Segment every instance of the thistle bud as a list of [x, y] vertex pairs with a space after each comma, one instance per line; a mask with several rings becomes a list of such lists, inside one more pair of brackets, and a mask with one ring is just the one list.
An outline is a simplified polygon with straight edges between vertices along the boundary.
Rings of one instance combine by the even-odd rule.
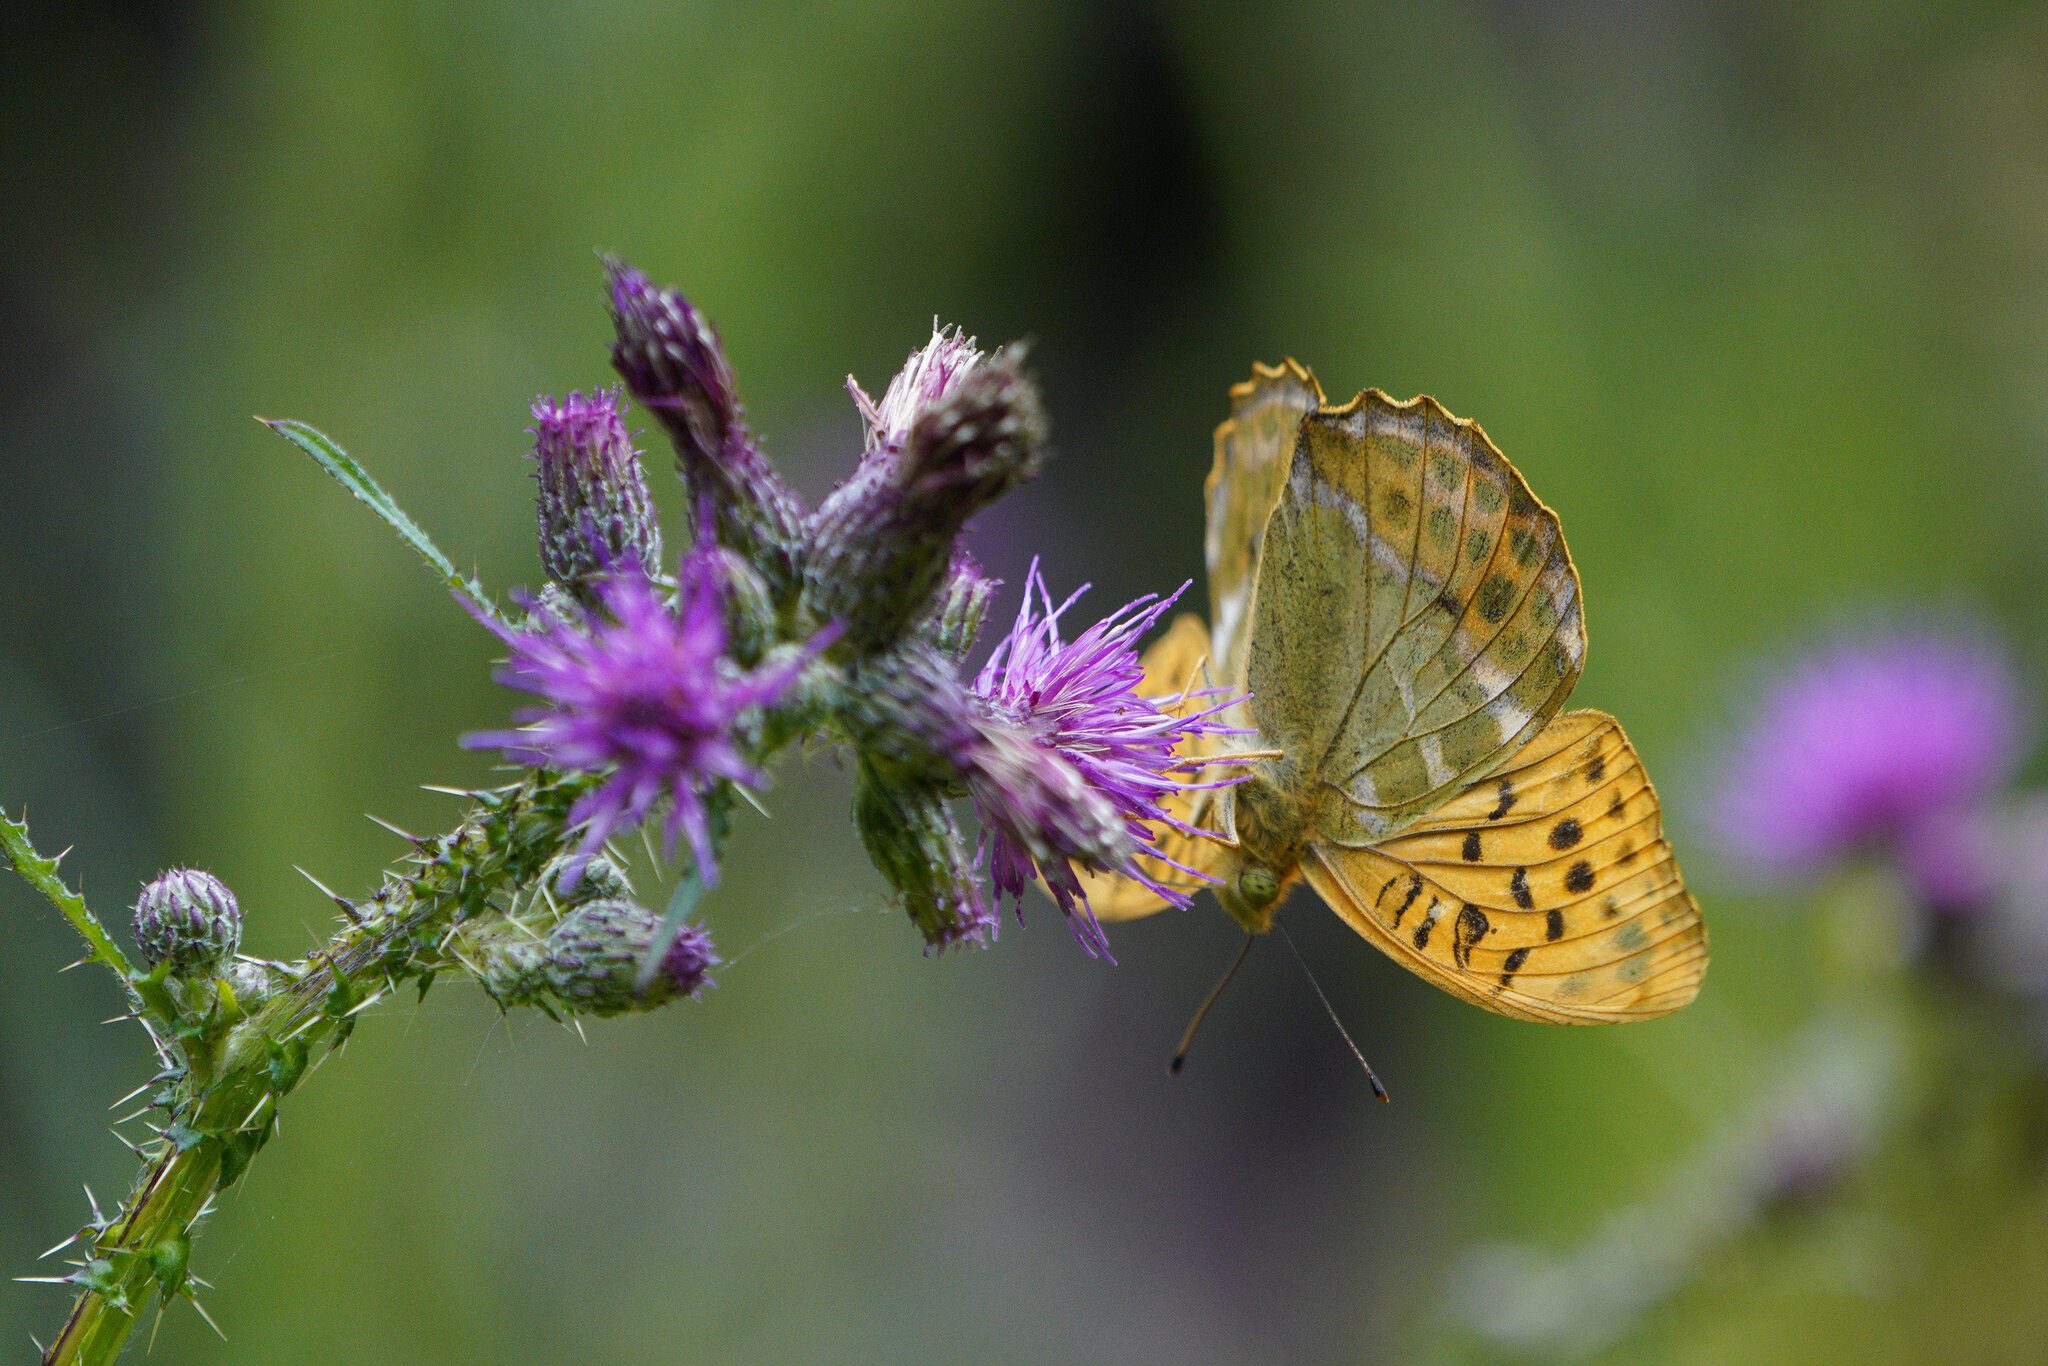
[[994, 940], [999, 920], [985, 895], [968, 845], [940, 788], [901, 778], [890, 782], [872, 765], [863, 764], [856, 781], [854, 812], [856, 828], [875, 866], [898, 892], [898, 901], [927, 943], [928, 953], [963, 944], [981, 946]]
[[947, 577], [933, 601], [922, 626], [923, 633], [941, 650], [956, 660], [965, 658], [978, 639], [987, 609], [1000, 582], [984, 575], [977, 561], [966, 550], [956, 550]]
[[642, 274], [614, 260], [607, 265], [616, 333], [612, 362], [632, 395], [662, 423], [676, 449], [679, 471], [699, 512], [711, 511], [719, 541], [746, 557], [783, 586], [793, 585], [795, 560], [804, 520], [802, 506], [761, 454], [745, 426], [732, 373], [712, 327], [680, 293], [654, 287]]
[[532, 408], [538, 483], [537, 513], [540, 557], [550, 577], [573, 591], [586, 588], [596, 577], [629, 566], [652, 576], [661, 572], [661, 540], [642, 466], [623, 422], [623, 405], [615, 392], [601, 391], [590, 396], [574, 393], [560, 401], [542, 397]]
[[887, 388], [880, 402], [876, 402], [849, 376], [848, 387], [865, 426], [865, 447], [869, 456], [900, 451], [916, 418], [927, 408], [941, 401], [961, 378], [987, 359], [977, 346], [975, 338], [963, 336], [959, 328], [935, 326], [933, 336], [923, 348], [912, 353]]
[[969, 517], [1036, 473], [1043, 459], [1045, 419], [1036, 386], [1023, 371], [1019, 350], [1011, 348], [957, 376], [940, 399], [920, 409], [907, 428], [900, 453], [879, 467], [870, 461], [827, 502], [815, 520], [808, 589], [814, 610], [823, 618], [844, 622], [850, 640], [867, 651], [887, 647], [927, 610], [952, 565], [956, 539]]
[[134, 933], [144, 959], [153, 966], [168, 962], [173, 972], [187, 976], [212, 973], [237, 951], [241, 936], [241, 914], [234, 893], [212, 874], [196, 869], [176, 869], [163, 874], [145, 886], [134, 909]]
[[650, 909], [622, 898], [588, 902], [565, 917], [548, 936], [532, 983], [572, 1012], [602, 1016], [650, 1010], [682, 995], [696, 996], [713, 983], [707, 973], [718, 961], [706, 931], [694, 925], [683, 926], [662, 954], [656, 970], [643, 987], [639, 982], [641, 964], [662, 928], [663, 916]]

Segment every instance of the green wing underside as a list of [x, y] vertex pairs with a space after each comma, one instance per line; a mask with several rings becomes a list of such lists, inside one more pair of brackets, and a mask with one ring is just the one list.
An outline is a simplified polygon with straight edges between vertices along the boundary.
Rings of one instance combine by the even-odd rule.
[[1318, 836], [1353, 848], [1381, 840], [1501, 765], [1560, 710], [1579, 675], [1585, 650], [1577, 581], [1556, 519], [1474, 424], [1455, 419], [1427, 397], [1400, 404], [1372, 390], [1340, 408], [1322, 407], [1302, 419], [1284, 480], [1256, 545], [1242, 658], [1257, 743], [1284, 751], [1281, 772], [1289, 786], [1324, 785], [1342, 798], [1318, 803]]

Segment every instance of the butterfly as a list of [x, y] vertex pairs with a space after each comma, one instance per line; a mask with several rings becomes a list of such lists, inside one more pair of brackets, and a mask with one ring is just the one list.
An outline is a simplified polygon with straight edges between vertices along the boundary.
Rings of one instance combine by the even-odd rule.
[[[1224, 909], [1253, 936], [1268, 931], [1289, 888], [1303, 879], [1349, 926], [1408, 969], [1466, 1001], [1510, 1017], [1569, 1025], [1647, 1020], [1681, 1008], [1697, 996], [1709, 958], [1704, 923], [1665, 838], [1657, 795], [1619, 723], [1597, 710], [1561, 710], [1580, 674], [1586, 645], [1578, 579], [1557, 520], [1475, 422], [1455, 418], [1429, 396], [1398, 403], [1376, 389], [1332, 406], [1308, 369], [1290, 360], [1232, 388], [1207, 484], [1206, 554], [1213, 625], [1183, 613], [1143, 656], [1148, 693], [1240, 697], [1223, 716], [1242, 734], [1198, 737], [1190, 743], [1239, 756], [1241, 782], [1174, 794], [1174, 814], [1208, 838], [1159, 825], [1143, 870], [1169, 888], [1213, 887]], [[1167, 904], [1139, 882], [1102, 873], [1087, 888], [1099, 920], [1130, 921]]]

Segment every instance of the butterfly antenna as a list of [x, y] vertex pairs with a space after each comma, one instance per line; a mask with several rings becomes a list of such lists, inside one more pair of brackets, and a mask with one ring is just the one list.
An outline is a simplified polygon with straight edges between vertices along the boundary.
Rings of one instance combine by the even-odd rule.
[[1283, 924], [1275, 920], [1274, 925], [1310, 984], [1333, 1024], [1363, 1070], [1374, 1093], [1381, 1102], [1390, 1102], [1390, 1096], [1341, 1021], [1325, 993]]
[[1256, 934], [1248, 934], [1245, 943], [1226, 971], [1199, 1006], [1181, 1038], [1176, 1052], [1169, 1065], [1169, 1075], [1178, 1075], [1182, 1070], [1196, 1034], [1207, 1015], [1245, 960], [1257, 938]]

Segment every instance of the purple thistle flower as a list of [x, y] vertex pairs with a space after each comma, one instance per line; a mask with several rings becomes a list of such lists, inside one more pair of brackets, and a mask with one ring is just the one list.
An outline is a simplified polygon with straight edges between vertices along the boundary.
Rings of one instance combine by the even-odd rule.
[[2021, 689], [2010, 661], [1994, 642], [1981, 635], [1915, 626], [1840, 635], [1815, 647], [1762, 691], [1751, 724], [1733, 739], [1714, 804], [1714, 818], [1725, 846], [1768, 876], [1793, 876], [1812, 872], [1862, 847], [1876, 844], [1888, 850], [1930, 905], [1967, 905], [1983, 889], [1978, 840], [1959, 838], [2021, 760], [2028, 734]]
[[[929, 606], [950, 575], [958, 536], [970, 517], [1037, 473], [1044, 457], [1045, 418], [1036, 386], [1022, 368], [1022, 353], [1014, 346], [988, 361], [914, 358], [871, 419], [870, 436], [884, 444], [870, 448], [853, 474], [826, 499], [811, 522], [813, 551], [808, 569], [807, 600], [819, 617], [846, 623], [850, 641], [864, 653], [891, 646]], [[940, 333], [923, 355], [967, 346]], [[902, 420], [901, 430], [876, 425]]]
[[585, 863], [612, 835], [640, 824], [664, 797], [671, 803], [664, 831], [672, 853], [679, 836], [688, 839], [702, 881], [713, 886], [717, 873], [705, 796], [719, 780], [759, 787], [766, 779], [744, 756], [734, 733], [745, 711], [775, 702], [833, 633], [825, 631], [793, 655], [744, 673], [727, 658], [727, 634], [716, 548], [706, 542], [682, 559], [674, 605], [632, 565], [603, 579], [595, 589], [602, 609], [573, 624], [538, 616], [524, 628], [503, 626], [480, 617], [512, 650], [498, 681], [541, 697], [546, 705], [519, 712], [522, 729], [466, 735], [465, 746], [498, 748], [517, 763], [607, 776], [571, 808], [569, 821], [586, 832], [562, 885], [573, 888]]
[[603, 390], [588, 396], [573, 392], [560, 401], [544, 397], [533, 404], [538, 520], [540, 557], [551, 579], [576, 586], [630, 562], [652, 577], [661, 564], [661, 539], [643, 470], [623, 420], [624, 405], [616, 391]]
[[1192, 759], [1177, 751], [1194, 736], [1236, 733], [1214, 717], [1228, 702], [1179, 714], [1187, 702], [1219, 695], [1220, 688], [1163, 697], [1141, 696], [1144, 676], [1136, 644], [1188, 587], [1162, 598], [1147, 594], [1092, 625], [1071, 641], [1062, 641], [1058, 620], [1086, 588], [1055, 606], [1033, 561], [1016, 621], [976, 678], [975, 692], [991, 716], [968, 763], [968, 785], [983, 832], [983, 847], [997, 895], [1021, 907], [1022, 890], [1034, 879], [1042, 883], [1087, 951], [1108, 958], [1107, 941], [1089, 906], [1075, 868], [1119, 874], [1139, 881], [1175, 906], [1186, 907], [1190, 896], [1147, 877], [1135, 861], [1140, 851], [1158, 857], [1152, 822], [1192, 835], [1206, 834], [1171, 814], [1162, 803], [1168, 794], [1235, 782], [1197, 783], [1176, 777], [1228, 758]]
[[920, 412], [944, 399], [957, 381], [985, 360], [973, 337], [964, 337], [957, 326], [940, 326], [935, 318], [932, 338], [924, 347], [911, 353], [903, 367], [892, 379], [879, 403], [869, 396], [851, 375], [845, 381], [865, 427], [865, 444], [868, 451], [900, 450]]

